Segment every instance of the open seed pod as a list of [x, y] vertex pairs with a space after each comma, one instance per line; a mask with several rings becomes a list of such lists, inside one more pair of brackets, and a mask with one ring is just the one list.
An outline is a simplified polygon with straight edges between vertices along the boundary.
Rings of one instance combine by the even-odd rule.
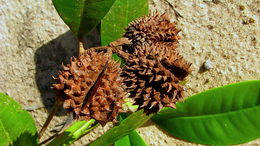
[[56, 84], [53, 84], [53, 87], [58, 93], [60, 99], [61, 97], [64, 102], [63, 107], [69, 111], [73, 113], [75, 118], [83, 119], [88, 120], [92, 118], [96, 120], [103, 125], [110, 121], [115, 121], [118, 114], [121, 111], [124, 100], [123, 99], [126, 94], [123, 88], [123, 81], [120, 76], [121, 70], [120, 65], [111, 59], [111, 53], [106, 52], [102, 51], [98, 52], [92, 51], [85, 51], [85, 53], [81, 55], [77, 58], [71, 58], [70, 63], [65, 66], [63, 66], [63, 70], [61, 71], [56, 79]]
[[128, 27], [126, 28], [126, 32], [124, 35], [124, 37], [128, 38], [131, 42], [128, 49], [135, 49], [135, 47], [139, 45], [140, 46], [144, 44], [150, 44], [158, 42], [162, 42], [164, 43], [171, 44], [172, 47], [176, 48], [177, 46], [178, 40], [181, 38], [177, 35], [180, 31], [181, 30], [177, 29], [176, 24], [171, 22], [166, 14], [161, 15], [157, 13], [154, 13], [136, 20], [130, 23]]
[[[136, 46], [136, 50], [133, 54], [124, 55], [126, 62], [125, 68], [122, 76], [127, 87], [127, 91], [130, 93], [130, 97], [135, 98], [135, 104], [139, 105], [139, 109], [144, 109], [147, 114], [157, 112], [164, 107], [175, 107], [175, 103], [183, 98], [183, 93], [184, 89], [179, 83], [180, 80], [187, 76], [187, 74], [181, 75], [177, 74], [183, 78], [180, 78], [175, 75], [176, 69], [178, 67], [189, 72], [186, 68], [188, 63], [176, 60], [181, 60], [180, 56], [174, 51], [170, 52], [166, 52], [160, 51], [163, 53], [161, 54], [156, 50], [160, 48], [152, 48], [154, 47], [159, 47], [155, 45], [144, 45], [140, 46]], [[161, 62], [166, 60], [170, 65], [165, 67]], [[175, 58], [175, 60], [169, 60], [170, 58]], [[166, 55], [163, 59], [162, 54]]]
[[[184, 79], [191, 71], [190, 69], [191, 63], [188, 63], [177, 51], [171, 44], [169, 44], [157, 42], [150, 45], [149, 48], [151, 48], [151, 52], [160, 62], [163, 66], [171, 72], [174, 76], [180, 80], [184, 80]], [[147, 47], [146, 48], [147, 50]]]

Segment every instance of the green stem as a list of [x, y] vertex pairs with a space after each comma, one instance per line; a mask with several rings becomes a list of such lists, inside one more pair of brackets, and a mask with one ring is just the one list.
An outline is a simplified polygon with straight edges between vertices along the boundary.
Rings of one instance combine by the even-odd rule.
[[79, 138], [81, 137], [93, 129], [93, 127], [95, 128], [97, 124], [96, 125], [92, 127], [89, 127], [96, 122], [94, 121], [96, 120], [92, 119], [90, 120], [76, 131], [75, 133], [74, 131], [74, 137], [78, 139]]
[[88, 121], [77, 121], [73, 123], [70, 127], [60, 134], [47, 145], [50, 146], [65, 145], [69, 145], [71, 144], [85, 135], [92, 130], [98, 126], [100, 125], [98, 124], [93, 125], [96, 121], [93, 119], [92, 119]]

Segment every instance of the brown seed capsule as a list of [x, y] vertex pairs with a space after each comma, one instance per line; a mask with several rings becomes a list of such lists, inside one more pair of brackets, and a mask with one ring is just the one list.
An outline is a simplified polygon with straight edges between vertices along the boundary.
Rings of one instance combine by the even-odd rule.
[[118, 114], [121, 110], [124, 102], [125, 92], [123, 88], [123, 81], [120, 75], [121, 72], [120, 65], [111, 59], [111, 54], [102, 52], [88, 51], [81, 55], [77, 58], [71, 58], [70, 64], [63, 66], [63, 70], [59, 74], [57, 79], [56, 77], [56, 84], [53, 84], [53, 88], [58, 91], [58, 93], [64, 101], [63, 107], [74, 113], [74, 117], [76, 118], [88, 120], [92, 118], [96, 120], [103, 125], [110, 121], [115, 121]]
[[150, 45], [151, 51], [154, 55], [166, 69], [167, 69], [176, 77], [180, 80], [183, 80], [191, 71], [190, 69], [191, 63], [188, 63], [177, 51], [171, 44], [159, 43], [154, 43]]
[[157, 112], [164, 107], [175, 107], [175, 103], [183, 98], [183, 89], [179, 82], [185, 78], [190, 72], [190, 68], [191, 64], [185, 61], [181, 55], [176, 51], [178, 41], [180, 38], [178, 34], [180, 30], [176, 28], [175, 23], [171, 23], [166, 14], [161, 15], [157, 13], [146, 16], [133, 22], [128, 26], [124, 35], [131, 43], [126, 44], [116, 48], [115, 52], [120, 56], [124, 58], [126, 62], [126, 65], [122, 76], [127, 87], [127, 91], [130, 92], [130, 97], [135, 98], [135, 104], [139, 105], [139, 109], [144, 109], [147, 114]]
[[159, 15], [161, 14], [156, 13], [155, 14], [151, 14], [142, 18], [136, 20], [130, 23], [128, 27], [126, 28], [126, 32], [124, 35], [124, 37], [128, 38], [132, 43], [131, 47], [134, 47], [138, 45], [142, 45], [145, 43], [152, 44], [150, 43], [161, 42], [170, 43], [173, 45], [177, 45], [177, 43], [180, 38], [177, 34], [181, 31], [177, 28], [175, 23], [171, 23], [167, 15], [165, 14]]
[[[180, 77], [186, 77], [186, 75], [181, 74], [177, 77], [175, 74], [177, 70], [175, 64], [179, 67], [186, 66], [182, 62], [176, 63], [176, 59], [172, 63], [169, 56], [173, 55], [177, 58], [183, 59], [175, 55], [179, 55], [173, 52], [169, 54], [165, 53], [165, 57], [161, 56], [163, 55], [158, 53], [160, 48], [152, 48], [159, 46], [144, 45], [142, 46], [136, 46], [136, 52], [127, 56], [126, 60], [126, 64], [123, 74], [122, 72], [122, 77], [124, 77], [124, 82], [127, 87], [127, 91], [130, 93], [130, 97], [135, 98], [135, 104], [139, 105], [139, 109], [144, 109], [147, 114], [152, 113], [158, 112], [160, 110], [164, 107], [170, 107], [175, 108], [175, 103], [183, 98], [183, 93], [184, 89], [182, 87], [179, 83], [179, 81], [184, 78], [178, 78]], [[170, 65], [165, 67], [162, 62], [166, 60]]]

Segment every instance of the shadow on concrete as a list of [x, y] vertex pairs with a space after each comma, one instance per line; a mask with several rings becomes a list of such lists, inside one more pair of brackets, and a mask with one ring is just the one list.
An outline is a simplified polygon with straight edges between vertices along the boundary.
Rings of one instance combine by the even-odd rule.
[[[50, 111], [54, 102], [56, 95], [55, 91], [51, 90], [51, 86], [54, 82], [52, 76], [57, 76], [58, 71], [61, 69], [61, 63], [65, 64], [69, 63], [70, 57], [74, 56], [78, 56], [78, 45], [76, 36], [73, 35], [71, 31], [68, 31], [60, 36], [37, 49], [36, 53], [35, 54], [34, 59], [36, 66], [36, 80], [37, 86], [41, 94], [41, 98], [44, 105], [47, 110]], [[84, 37], [84, 44], [85, 48], [93, 47], [94, 46], [98, 46], [100, 43], [98, 34], [96, 30], [95, 30], [89, 34], [85, 39]]]

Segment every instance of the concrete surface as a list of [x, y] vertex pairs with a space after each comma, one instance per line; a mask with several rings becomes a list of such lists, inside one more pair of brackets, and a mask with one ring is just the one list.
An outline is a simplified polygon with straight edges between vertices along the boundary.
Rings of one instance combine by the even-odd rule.
[[[150, 11], [168, 12], [173, 21], [176, 21], [182, 30], [181, 34], [182, 38], [180, 42], [179, 49], [182, 55], [188, 60], [194, 64], [192, 66], [193, 72], [188, 78], [187, 89], [187, 95], [191, 95], [207, 89], [240, 81], [255, 79], [260, 79], [260, 53], [259, 49], [260, 45], [259, 40], [260, 39], [259, 26], [260, 0], [254, 0], [168, 0], [168, 4], [166, 0], [150, 0]], [[35, 106], [40, 108], [31, 112], [32, 115], [36, 122], [38, 130], [42, 126], [52, 105], [55, 96], [49, 87], [52, 81], [51, 76], [56, 74], [62, 62], [67, 62], [69, 57], [77, 54], [77, 40], [68, 29], [56, 12], [52, 4], [51, 0], [0, 0], [0, 92], [4, 92], [19, 102], [22, 106], [27, 107]], [[155, 126], [152, 122], [149, 122], [138, 130], [149, 145], [191, 145], [191, 143], [186, 142], [170, 137], [167, 133]], [[87, 143], [103, 133], [103, 129], [100, 127], [93, 132], [85, 136], [73, 145], [82, 145]], [[94, 32], [84, 40], [87, 46], [97, 46], [99, 42], [97, 33]], [[65, 116], [62, 112], [56, 116], [48, 129], [48, 131], [64, 120]], [[200, 68], [207, 59], [212, 62], [213, 68], [204, 72]], [[176, 18], [174, 10], [178, 11], [183, 17]], [[249, 143], [256, 145], [260, 145], [260, 141], [258, 140]], [[49, 131], [43, 136], [46, 138], [53, 134]], [[109, 126], [105, 127], [106, 131]]]

